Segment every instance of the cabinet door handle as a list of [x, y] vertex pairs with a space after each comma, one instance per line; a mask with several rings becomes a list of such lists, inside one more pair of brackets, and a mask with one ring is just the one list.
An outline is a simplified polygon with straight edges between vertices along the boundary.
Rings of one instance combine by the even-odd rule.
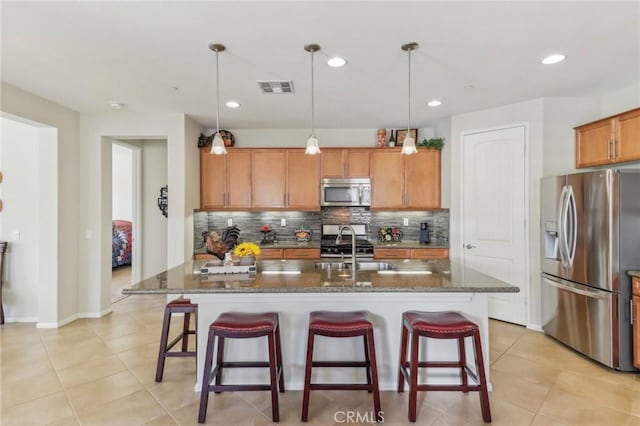
[[614, 146], [614, 159], [618, 159], [619, 158], [618, 141], [618, 140], [614, 138], [613, 140]]

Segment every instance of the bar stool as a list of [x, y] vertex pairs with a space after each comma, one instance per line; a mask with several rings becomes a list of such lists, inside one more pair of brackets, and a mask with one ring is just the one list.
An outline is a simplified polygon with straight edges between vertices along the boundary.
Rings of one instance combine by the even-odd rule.
[[[373, 324], [370, 320], [367, 312], [363, 311], [347, 312], [315, 311], [310, 313], [310, 318], [306, 359], [304, 391], [303, 396], [302, 421], [306, 422], [308, 418], [309, 399], [311, 390], [366, 390], [373, 395], [375, 412], [377, 421], [382, 421], [382, 417], [374, 341]], [[363, 336], [365, 361], [313, 361], [314, 339], [316, 335], [341, 338]], [[312, 367], [366, 367], [367, 384], [331, 384], [311, 383], [311, 377]]]
[[[202, 381], [202, 386], [198, 422], [205, 423], [208, 402], [209, 392], [219, 393], [225, 391], [250, 391], [267, 390], [271, 391], [272, 417], [274, 422], [279, 422], [278, 386], [281, 393], [285, 391], [278, 313], [250, 313], [224, 312], [210, 325], [209, 329]], [[251, 361], [247, 362], [227, 362], [223, 361], [225, 338], [232, 338], [240, 339], [261, 337], [266, 335], [268, 339], [268, 362]], [[222, 384], [222, 369], [227, 368], [254, 368], [256, 367], [268, 367], [270, 371], [270, 384]], [[216, 337], [218, 338], [216, 367], [212, 369], [214, 349]], [[210, 383], [215, 376], [215, 384]]]
[[[193, 335], [197, 338], [196, 329], [189, 329], [191, 314], [194, 314], [196, 325], [197, 323], [197, 304], [192, 304], [190, 300], [180, 297], [168, 303], [165, 308], [157, 366], [155, 380], [157, 383], [162, 381], [165, 362], [166, 357], [196, 357], [197, 349], [194, 351], [188, 351], [188, 343], [189, 335]], [[168, 341], [172, 314], [184, 313], [183, 327], [182, 332], [169, 343]], [[180, 340], [182, 342], [181, 351], [169, 352]]]
[[[409, 400], [408, 417], [411, 422], [416, 422], [416, 413], [417, 391], [475, 391], [479, 392], [483, 422], [491, 423], [490, 409], [480, 336], [479, 327], [461, 314], [454, 312], [430, 312], [408, 311], [403, 313], [398, 383], [398, 392], [403, 392], [405, 379], [409, 385]], [[432, 362], [426, 361], [419, 361], [419, 337], [439, 339], [457, 339], [459, 356], [457, 361]], [[436, 385], [418, 384], [418, 368], [459, 368], [462, 384], [458, 385]], [[465, 337], [473, 337], [475, 360], [477, 376], [466, 364]], [[406, 361], [408, 334], [411, 333], [411, 354], [410, 361]], [[478, 385], [469, 385], [467, 375], [468, 374]]]

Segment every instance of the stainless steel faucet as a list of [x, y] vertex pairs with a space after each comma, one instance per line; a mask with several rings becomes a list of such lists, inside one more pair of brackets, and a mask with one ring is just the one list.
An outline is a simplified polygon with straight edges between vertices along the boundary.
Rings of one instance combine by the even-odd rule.
[[357, 267], [356, 241], [354, 228], [350, 225], [341, 225], [338, 231], [338, 234], [336, 240], [336, 244], [340, 244], [342, 239], [342, 234], [345, 229], [349, 229], [351, 233], [351, 241], [352, 263], [352, 279], [355, 284], [355, 278]]

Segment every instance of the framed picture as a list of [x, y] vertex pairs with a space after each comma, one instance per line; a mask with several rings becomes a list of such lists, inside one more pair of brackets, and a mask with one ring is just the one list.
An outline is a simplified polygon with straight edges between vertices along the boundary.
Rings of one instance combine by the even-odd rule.
[[[402, 146], [405, 138], [407, 134], [407, 129], [399, 129], [397, 130], [396, 131], [396, 146]], [[411, 135], [411, 136], [417, 144], [417, 129], [410, 129]]]

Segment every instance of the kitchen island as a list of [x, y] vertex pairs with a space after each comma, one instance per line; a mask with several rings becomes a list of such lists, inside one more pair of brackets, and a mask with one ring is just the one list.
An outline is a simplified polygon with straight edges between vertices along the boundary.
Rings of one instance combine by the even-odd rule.
[[[261, 312], [276, 311], [280, 316], [286, 386], [292, 390], [302, 389], [303, 385], [308, 316], [312, 310], [368, 310], [373, 316], [380, 388], [392, 391], [396, 387], [402, 312], [408, 310], [440, 311], [453, 310], [461, 312], [480, 326], [485, 363], [489, 364], [488, 347], [488, 307], [487, 294], [493, 292], [517, 292], [518, 288], [452, 261], [422, 261], [418, 260], [362, 261], [355, 272], [350, 264], [337, 261], [258, 261], [256, 274], [203, 275], [199, 271], [204, 261], [195, 260], [175, 267], [123, 290], [123, 294], [168, 294], [183, 295], [198, 304], [198, 345], [196, 390], [199, 390], [208, 326], [223, 311]], [[313, 358], [320, 360], [359, 359], [363, 356], [362, 339], [344, 339], [339, 341], [318, 339]], [[255, 360], [255, 354], [265, 354], [266, 339], [230, 340], [224, 356], [236, 360]], [[326, 382], [365, 381], [364, 369], [314, 369], [314, 379]], [[430, 341], [426, 350], [430, 360], [457, 359], [456, 341]], [[237, 369], [226, 374], [225, 380], [240, 383], [268, 382], [267, 370]], [[437, 369], [423, 372], [428, 380], [435, 383], [458, 383], [457, 370]], [[468, 359], [474, 358], [468, 343]]]

